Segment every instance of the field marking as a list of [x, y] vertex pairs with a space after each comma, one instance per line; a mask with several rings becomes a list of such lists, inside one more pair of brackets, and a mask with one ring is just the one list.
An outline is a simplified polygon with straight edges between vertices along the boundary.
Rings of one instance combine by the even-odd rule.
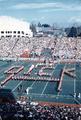
[[[74, 91], [74, 95], [76, 92], [76, 84], [77, 78], [74, 78], [74, 84], [73, 82], [74, 89], [73, 87]], [[74, 67], [75, 69], [74, 73], [77, 77], [76, 72], [76, 65], [74, 63]]]
[[75, 97], [74, 99], [80, 106], [81, 104]]
[[13, 88], [12, 92], [16, 90], [16, 88], [23, 82], [21, 81], [20, 81], [15, 88]]
[[47, 82], [44, 87], [43, 92], [42, 90], [41, 96], [42, 96], [49, 82]]
[[[1, 69], [0, 72], [1, 73], [8, 69], [10, 67], [14, 65], [15, 65], [15, 63], [11, 63], [9, 66], [7, 62], [7, 64], [8, 66]], [[4, 64], [0, 66], [1, 68]]]
[[[71, 83], [72, 85], [73, 83], [73, 90], [75, 94], [76, 92], [76, 80], [78, 79], [73, 78], [72, 82], [71, 80], [66, 81], [66, 82], [70, 81]], [[74, 72], [76, 75], [76, 64], [73, 64], [74, 69], [75, 67], [75, 72]], [[66, 65], [66, 68], [71, 68], [68, 64], [64, 64]], [[75, 100], [76, 102], [76, 99]]]
[[[7, 67], [1, 69], [0, 72], [0, 73], [5, 72], [3, 71], [7, 69], [11, 66], [7, 66]], [[1, 65], [0, 67], [2, 67]]]
[[30, 85], [30, 86], [26, 88], [26, 91], [29, 87], [28, 93], [29, 95], [29, 90], [32, 89], [33, 85], [35, 84], [36, 80]]
[[53, 72], [52, 70], [51, 77], [53, 75], [54, 71], [56, 68], [58, 64], [57, 63], [54, 67]]
[[31, 89], [34, 84], [35, 84], [36, 80], [31, 84], [33, 85], [30, 85]]

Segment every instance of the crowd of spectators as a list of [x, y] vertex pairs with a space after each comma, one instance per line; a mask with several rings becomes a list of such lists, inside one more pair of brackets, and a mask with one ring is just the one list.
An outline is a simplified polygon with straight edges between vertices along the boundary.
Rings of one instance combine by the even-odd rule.
[[[81, 42], [80, 38], [70, 37], [40, 37], [26, 38], [22, 37], [24, 38], [1, 38], [0, 41], [0, 57], [18, 57], [22, 54], [25, 49], [28, 49], [31, 54], [30, 57], [40, 57], [42, 58], [47, 57], [41, 53], [44, 53], [46, 48], [48, 48], [51, 52], [51, 59], [72, 59], [77, 57], [77, 58], [81, 59]], [[49, 55], [49, 50], [48, 53]]]
[[8, 103], [4, 104], [0, 104], [0, 120], [81, 120], [81, 108], [79, 107], [72, 107], [61, 105], [63, 106], [55, 106], [41, 105], [36, 103], [36, 104], [33, 102], [34, 103], [30, 102], [26, 102], [26, 104], [17, 104], [19, 103], [14, 104], [10, 104]]

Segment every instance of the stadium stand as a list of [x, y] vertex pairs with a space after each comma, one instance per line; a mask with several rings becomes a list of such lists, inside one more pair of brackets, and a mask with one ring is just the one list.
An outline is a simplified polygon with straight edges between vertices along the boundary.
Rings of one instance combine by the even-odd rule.
[[[30, 54], [26, 53], [26, 57], [35, 57], [33, 58], [37, 57], [44, 58], [51, 57], [48, 59], [72, 59], [76, 58], [76, 57], [80, 59], [81, 58], [81, 54], [80, 49], [81, 43], [80, 38], [76, 38], [72, 37], [74, 38], [69, 37], [71, 38], [65, 37], [60, 38], [58, 37], [59, 38], [51, 37], [41, 37], [25, 38], [27, 37], [21, 38], [13, 38], [9, 37], [11, 38], [1, 38], [0, 41], [0, 57], [19, 57], [23, 55], [23, 50], [24, 52], [27, 48], [30, 52], [28, 53]], [[48, 52], [47, 53], [47, 54], [44, 53]]]
[[45, 105], [43, 106], [39, 104], [37, 104], [30, 102], [26, 102], [26, 104], [25, 105], [21, 105], [17, 103], [15, 104], [0, 104], [0, 115], [2, 119], [3, 120], [81, 120], [81, 108], [76, 107], [75, 109], [75, 107], [63, 106], [47, 106]]
[[0, 89], [0, 120], [81, 120], [81, 108], [79, 107], [68, 106], [60, 105], [61, 106], [57, 105], [45, 105], [45, 104], [43, 105], [39, 103], [35, 102], [31, 102], [30, 100], [26, 99], [23, 97], [21, 98], [17, 101], [16, 101], [14, 96], [10, 89], [2, 89], [4, 88]]

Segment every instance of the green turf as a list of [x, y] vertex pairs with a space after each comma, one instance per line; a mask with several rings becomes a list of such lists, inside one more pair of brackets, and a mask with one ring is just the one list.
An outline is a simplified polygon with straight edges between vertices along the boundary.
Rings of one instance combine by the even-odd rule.
[[[62, 84], [62, 91], [58, 94], [57, 88], [58, 86], [58, 82], [54, 82], [40, 81], [32, 81], [28, 80], [24, 81], [17, 80], [19, 81], [13, 80], [11, 80], [7, 82], [4, 86], [5, 88], [9, 88], [12, 89], [12, 90], [16, 96], [22, 95], [29, 96], [33, 100], [41, 101], [56, 102], [60, 102], [73, 104], [77, 104], [77, 100], [78, 100], [80, 104], [81, 102], [81, 96], [79, 99], [78, 96], [75, 100], [73, 97], [74, 93], [74, 84], [76, 84], [75, 87], [75, 91], [77, 95], [76, 95], [77, 97], [80, 92], [81, 94], [81, 66], [80, 64], [76, 65], [78, 64], [62, 64], [58, 63], [60, 64], [55, 64], [53, 68], [54, 69], [44, 69], [44, 72], [48, 73], [52, 73], [52, 77], [59, 78], [60, 78], [61, 73], [60, 75], [62, 69], [65, 67], [66, 69], [69, 68], [74, 68], [76, 69], [75, 74], [76, 72], [76, 78], [73, 78], [67, 75], [64, 75], [63, 81]], [[16, 65], [24, 66], [24, 70], [17, 74], [19, 75], [17, 76], [22, 75], [23, 77], [23, 73], [28, 71], [28, 70], [32, 64], [36, 65], [37, 63], [29, 61], [30, 62], [25, 61], [27, 62], [21, 61], [0, 61], [0, 82], [4, 80], [6, 76], [4, 73], [5, 70], [8, 70], [11, 66]], [[33, 69], [30, 75], [31, 76], [38, 77], [38, 75], [36, 73], [40, 72], [39, 71], [42, 67], [43, 66], [38, 66], [38, 67]], [[27, 88], [31, 88], [28, 93], [28, 95], [26, 94], [26, 90]], [[20, 87], [21, 85], [22, 87], [22, 91], [19, 92], [18, 90]], [[48, 76], [47, 79], [49, 78]], [[77, 83], [74, 83], [75, 82]]]

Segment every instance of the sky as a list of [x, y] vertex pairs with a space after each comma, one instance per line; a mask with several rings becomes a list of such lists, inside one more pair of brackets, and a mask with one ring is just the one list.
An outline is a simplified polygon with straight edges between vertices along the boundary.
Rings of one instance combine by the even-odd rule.
[[45, 23], [53, 25], [51, 24], [57, 24], [61, 25], [66, 26], [69, 24], [79, 23], [80, 25], [81, 21], [81, 0], [0, 0], [0, 16], [8, 16], [13, 17], [17, 19], [23, 20], [24, 21], [37, 23], [39, 22], [43, 24], [44, 23]]

